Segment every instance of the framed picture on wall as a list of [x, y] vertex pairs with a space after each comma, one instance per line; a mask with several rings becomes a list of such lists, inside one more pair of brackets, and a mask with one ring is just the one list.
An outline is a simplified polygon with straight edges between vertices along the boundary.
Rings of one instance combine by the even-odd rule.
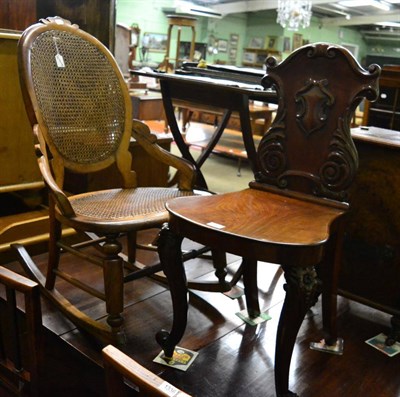
[[230, 48], [237, 48], [239, 40], [239, 35], [237, 34], [230, 34], [230, 40], [229, 42]]
[[284, 37], [283, 44], [283, 52], [290, 52], [291, 50], [291, 48], [290, 37]]
[[277, 37], [273, 36], [267, 36], [265, 42], [265, 48], [269, 50], [276, 50]]
[[144, 33], [142, 40], [142, 47], [147, 47], [149, 51], [158, 52], [165, 52], [167, 48], [167, 34], [159, 33], [152, 33], [146, 32], [148, 33]]
[[227, 40], [222, 39], [218, 39], [218, 47], [217, 45], [218, 52], [227, 52], [228, 47], [228, 43]]
[[302, 34], [294, 33], [293, 36], [293, 50], [294, 50], [302, 46]]
[[230, 48], [229, 51], [229, 59], [232, 61], [236, 61], [237, 55], [237, 48]]
[[251, 39], [249, 44], [249, 48], [260, 49], [264, 48], [263, 47], [263, 39], [259, 37], [255, 37]]
[[243, 57], [243, 62], [246, 63], [255, 63], [257, 58], [257, 54], [254, 52], [244, 52]]

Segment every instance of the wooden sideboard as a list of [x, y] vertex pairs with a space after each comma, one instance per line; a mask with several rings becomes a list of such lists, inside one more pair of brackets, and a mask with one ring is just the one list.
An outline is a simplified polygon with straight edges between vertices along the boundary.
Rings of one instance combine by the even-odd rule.
[[359, 156], [359, 169], [352, 191], [351, 206], [344, 250], [344, 260], [340, 275], [339, 286], [339, 293], [344, 296], [393, 315], [392, 324], [392, 333], [395, 337], [400, 338], [400, 176], [400, 132], [373, 127], [362, 127], [351, 130]]
[[368, 101], [365, 102], [365, 106], [362, 125], [367, 126], [374, 126], [394, 130], [400, 131], [400, 65], [385, 65], [382, 70], [379, 82], [379, 89], [380, 91], [378, 100], [372, 103]]
[[39, 207], [42, 199], [41, 190], [44, 186], [34, 152], [32, 128], [27, 117], [20, 89], [17, 62], [17, 44], [20, 34], [15, 32], [0, 30], [0, 170], [0, 200], [1, 204], [0, 221], [0, 262], [7, 260], [3, 256], [3, 252], [9, 250], [9, 244], [17, 240], [27, 243], [40, 241], [46, 238], [47, 226], [47, 212]]
[[8, 0], [1, 0], [1, 4], [2, 10], [7, 10], [7, 12], [0, 12], [0, 28], [18, 30], [23, 30], [40, 19], [57, 15], [79, 25], [84, 30], [96, 37], [112, 51], [114, 47], [116, 6], [116, 0]]

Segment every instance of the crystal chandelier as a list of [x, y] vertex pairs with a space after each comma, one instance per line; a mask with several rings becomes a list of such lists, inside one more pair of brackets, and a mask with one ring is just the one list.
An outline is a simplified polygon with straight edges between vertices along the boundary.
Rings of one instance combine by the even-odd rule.
[[310, 21], [312, 14], [311, 10], [312, 4], [311, 0], [278, 0], [277, 18], [277, 22], [284, 28], [288, 28], [288, 30], [292, 30], [296, 31], [300, 28], [298, 27], [305, 28], [310, 25]]

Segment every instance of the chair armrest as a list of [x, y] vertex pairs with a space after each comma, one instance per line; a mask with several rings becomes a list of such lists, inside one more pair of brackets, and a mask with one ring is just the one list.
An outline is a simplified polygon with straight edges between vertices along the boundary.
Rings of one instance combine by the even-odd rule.
[[33, 127], [33, 133], [39, 143], [35, 143], [35, 155], [36, 153], [39, 168], [45, 183], [55, 200], [62, 214], [67, 217], [73, 217], [76, 215], [66, 195], [59, 186], [54, 178], [50, 168], [49, 159], [47, 155], [47, 146], [40, 129], [39, 125], [35, 124]]
[[64, 216], [69, 217], [74, 217], [75, 213], [67, 197], [63, 191], [59, 187], [54, 179], [50, 170], [47, 162], [44, 156], [42, 154], [38, 159], [38, 165], [46, 185], [49, 189], [55, 200], [60, 210]]
[[157, 137], [151, 133], [149, 127], [139, 120], [133, 120], [132, 129], [132, 136], [146, 151], [151, 156], [165, 164], [177, 169], [178, 187], [182, 190], [192, 190], [195, 182], [195, 168], [189, 161], [174, 155], [157, 144]]

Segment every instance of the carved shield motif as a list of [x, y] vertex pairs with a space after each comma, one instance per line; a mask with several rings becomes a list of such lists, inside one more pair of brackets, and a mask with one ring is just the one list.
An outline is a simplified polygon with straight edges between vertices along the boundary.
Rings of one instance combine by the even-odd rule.
[[328, 117], [329, 108], [334, 104], [334, 98], [327, 88], [328, 80], [324, 79], [319, 81], [309, 80], [303, 88], [297, 92], [295, 99], [297, 106], [296, 119], [300, 127], [305, 133], [307, 136], [320, 129], [324, 126]]

